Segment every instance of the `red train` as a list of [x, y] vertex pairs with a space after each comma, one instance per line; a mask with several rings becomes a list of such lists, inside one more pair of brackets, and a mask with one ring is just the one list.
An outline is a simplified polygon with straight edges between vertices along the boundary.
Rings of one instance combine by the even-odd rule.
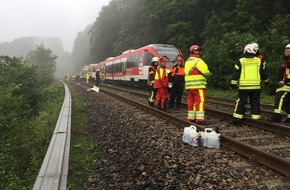
[[111, 57], [93, 66], [89, 65], [95, 70], [99, 69], [102, 75], [104, 80], [111, 81], [125, 82], [132, 84], [137, 84], [141, 86], [146, 86], [148, 77], [148, 69], [151, 64], [151, 59], [154, 57], [161, 57], [165, 55], [169, 58], [167, 65], [168, 68], [171, 68], [175, 63], [175, 59], [178, 55], [182, 55], [180, 50], [173, 45], [163, 44], [152, 44], [145, 46], [138, 49], [130, 50], [126, 51], [121, 55], [115, 57]]

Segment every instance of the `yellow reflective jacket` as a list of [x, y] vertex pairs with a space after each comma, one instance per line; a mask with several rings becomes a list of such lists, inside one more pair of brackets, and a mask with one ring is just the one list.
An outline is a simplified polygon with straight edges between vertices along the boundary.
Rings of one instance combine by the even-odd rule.
[[184, 71], [185, 75], [185, 89], [205, 89], [207, 84], [207, 82], [206, 78], [210, 73], [210, 72], [207, 65], [206, 64], [199, 56], [195, 56], [193, 57], [189, 57], [189, 58], [185, 63]]
[[239, 63], [236, 64], [234, 70], [233, 79], [231, 80], [231, 84], [235, 85], [239, 84], [239, 90], [246, 90], [261, 89], [261, 80], [266, 83], [269, 81], [268, 75], [266, 71], [266, 62], [263, 62], [263, 64], [261, 64], [261, 59], [260, 59], [256, 57], [245, 57], [240, 59], [239, 58]]

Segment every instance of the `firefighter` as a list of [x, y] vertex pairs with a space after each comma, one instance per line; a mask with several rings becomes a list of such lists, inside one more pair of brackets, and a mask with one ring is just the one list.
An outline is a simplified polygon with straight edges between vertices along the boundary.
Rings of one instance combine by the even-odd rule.
[[100, 70], [98, 69], [96, 70], [96, 74], [95, 77], [96, 75], [95, 82], [97, 87], [99, 87], [100, 83], [101, 78], [100, 80], [101, 76], [100, 75]]
[[285, 121], [286, 123], [290, 123], [290, 44], [288, 44], [285, 48], [284, 54], [285, 58], [285, 60], [281, 67], [278, 85], [278, 87], [276, 91], [276, 94], [274, 106], [274, 112], [273, 116], [267, 121], [275, 122], [279, 122], [282, 120], [282, 116], [283, 110], [282, 112], [283, 107], [284, 107], [287, 114], [287, 118]]
[[157, 108], [163, 110], [163, 111], [167, 111], [167, 107], [168, 91], [168, 75], [166, 69], [166, 64], [168, 60], [169, 59], [165, 56], [164, 56], [160, 58], [159, 65], [156, 70], [154, 81], [154, 88], [157, 89], [156, 99], [155, 104]]
[[89, 71], [86, 75], [86, 83], [89, 83], [90, 75]]
[[251, 110], [251, 119], [260, 119], [260, 101], [261, 81], [268, 85], [269, 79], [266, 67], [266, 63], [261, 61], [262, 60], [255, 56], [257, 52], [252, 44], [247, 44], [244, 49], [244, 57], [240, 58], [238, 63], [235, 64], [232, 78], [231, 83], [231, 89], [235, 89], [238, 85], [238, 97], [234, 111], [232, 124], [236, 125], [240, 125], [242, 120], [245, 113], [245, 106], [247, 102], [248, 96], [250, 100]]
[[185, 66], [184, 70], [185, 74], [185, 89], [187, 90], [188, 94], [188, 101], [187, 99], [188, 107], [188, 113], [187, 120], [190, 122], [194, 122], [200, 124], [205, 124], [205, 106], [206, 92], [207, 78], [210, 74], [207, 64], [200, 58], [202, 49], [200, 46], [196, 45], [192, 45], [190, 48], [190, 56], [186, 62], [185, 61]]
[[155, 100], [156, 96], [157, 89], [154, 88], [154, 81], [156, 70], [157, 66], [158, 68], [159, 62], [159, 57], [153, 57], [151, 61], [151, 65], [148, 70], [148, 82], [150, 94], [148, 100], [148, 102], [149, 106], [154, 107]]
[[182, 56], [180, 55], [179, 54], [176, 58], [176, 63], [171, 69], [169, 75], [169, 82], [173, 83], [172, 84], [171, 93], [170, 97], [169, 104], [168, 108], [173, 108], [175, 102], [175, 106], [174, 109], [177, 110], [179, 109], [183, 92], [185, 80], [184, 82], [184, 61]]

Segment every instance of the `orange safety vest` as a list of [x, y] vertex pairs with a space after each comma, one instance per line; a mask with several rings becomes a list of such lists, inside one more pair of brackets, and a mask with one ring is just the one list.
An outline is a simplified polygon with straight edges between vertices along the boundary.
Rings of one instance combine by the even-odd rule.
[[[171, 76], [173, 77], [175, 75], [185, 75], [184, 71], [184, 67], [181, 67], [177, 68], [177, 66], [175, 66], [171, 68], [170, 73], [171, 71]], [[178, 69], [178, 72], [175, 71]]]

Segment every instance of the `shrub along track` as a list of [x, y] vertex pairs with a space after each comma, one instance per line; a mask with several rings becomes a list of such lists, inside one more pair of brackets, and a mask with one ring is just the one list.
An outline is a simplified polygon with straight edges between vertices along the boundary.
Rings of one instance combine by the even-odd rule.
[[[258, 165], [254, 162], [236, 154], [224, 147], [219, 150], [215, 150], [203, 148], [194, 148], [181, 142], [182, 130], [158, 117], [159, 115], [154, 116], [127, 104], [106, 96], [102, 93], [95, 93], [87, 92], [85, 87], [76, 84], [76, 88], [86, 97], [87, 104], [91, 106], [89, 111], [90, 117], [88, 133], [93, 136], [104, 155], [104, 159], [95, 172], [101, 176], [95, 180], [91, 180], [91, 188], [95, 187], [109, 189], [143, 189], [146, 187], [149, 189], [199, 189], [255, 189], [286, 188], [287, 184], [284, 180], [283, 176], [265, 167]], [[224, 122], [220, 122], [218, 126], [223, 126]], [[119, 91], [116, 94], [124, 93]], [[136, 99], [136, 94], [135, 97], [129, 97]], [[209, 121], [216, 123], [214, 120]], [[130, 96], [127, 92], [126, 96]], [[160, 115], [164, 115], [161, 111]], [[236, 131], [235, 127], [232, 131]]]

